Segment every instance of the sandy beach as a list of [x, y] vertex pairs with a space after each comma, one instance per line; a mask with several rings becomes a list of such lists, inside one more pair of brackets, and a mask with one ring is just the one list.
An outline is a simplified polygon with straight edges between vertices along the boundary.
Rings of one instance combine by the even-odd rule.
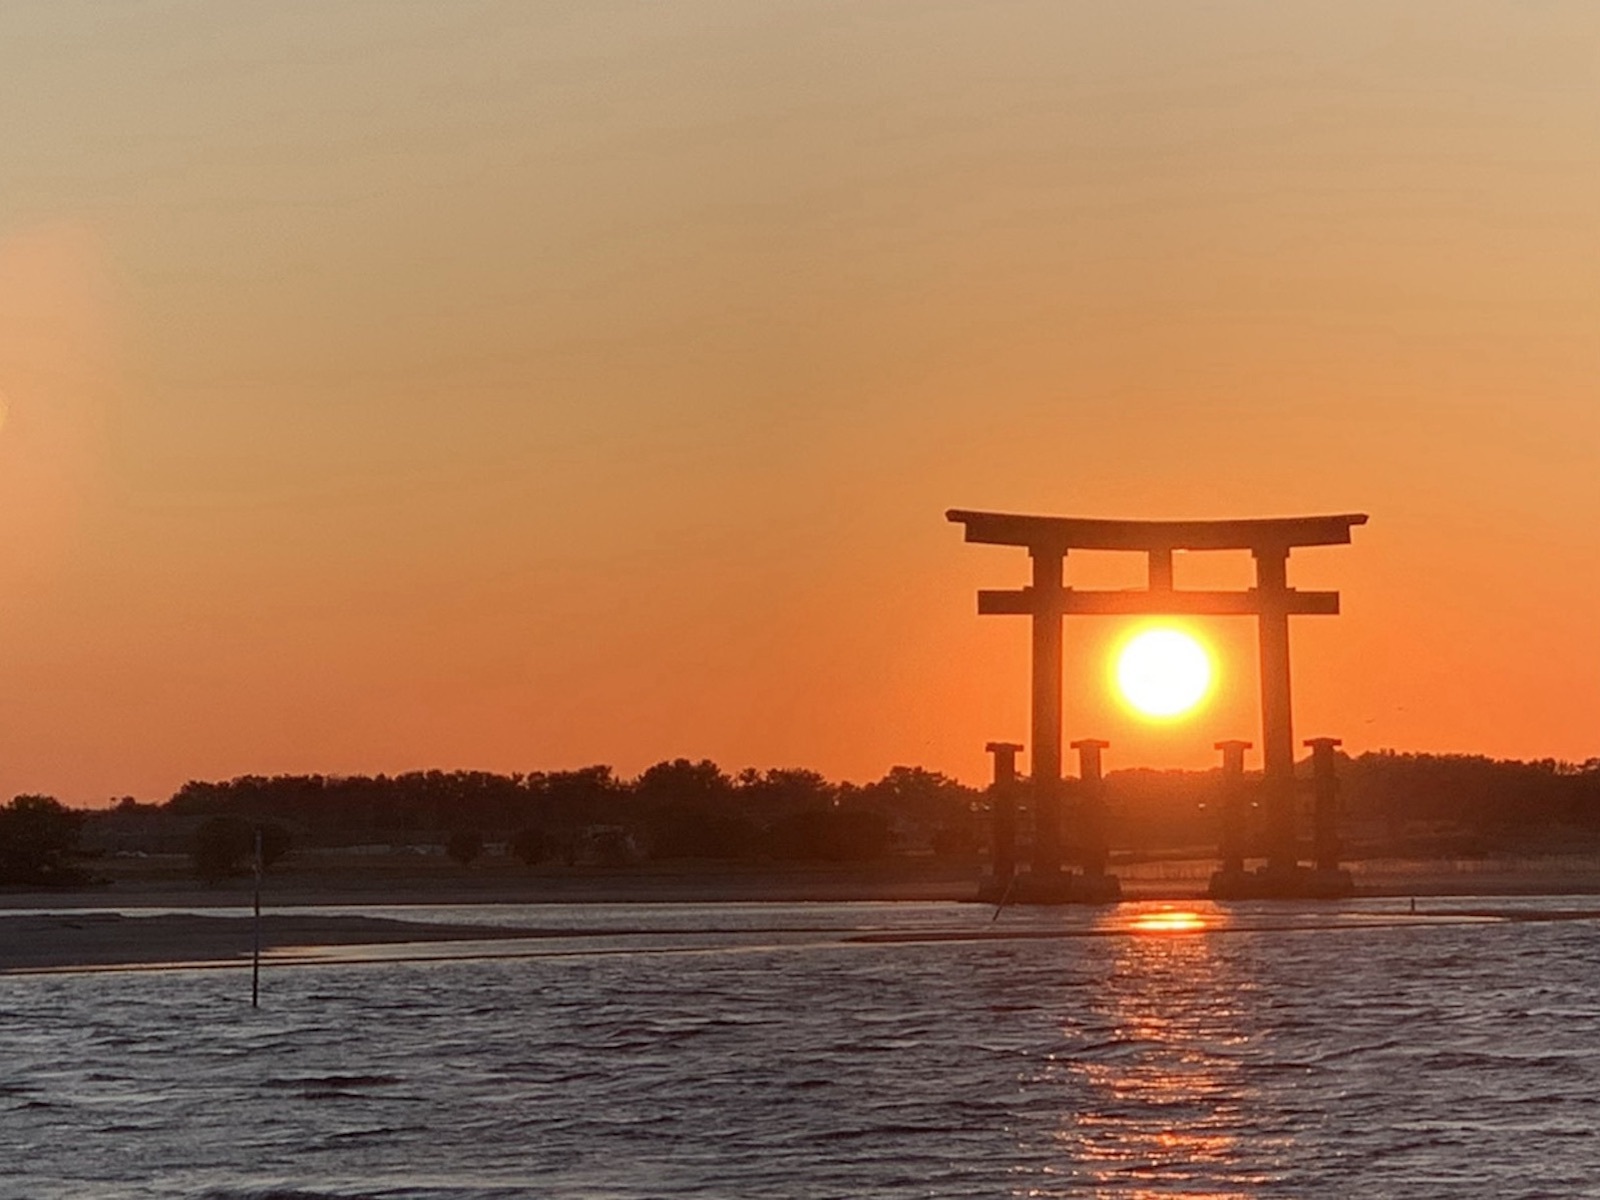
[[[157, 913], [133, 915], [107, 912], [0, 914], [0, 974], [164, 964], [243, 965], [251, 957], [254, 920], [249, 916]], [[264, 952], [293, 947], [322, 947], [471, 940], [512, 939], [542, 936], [538, 931], [406, 921], [370, 917], [272, 913], [262, 918], [262, 945]]]
[[[976, 893], [976, 869], [917, 862], [860, 868], [788, 868], [691, 865], [606, 871], [552, 868], [532, 871], [515, 862], [477, 864], [469, 870], [441, 861], [351, 859], [340, 856], [299, 855], [270, 872], [263, 888], [263, 950], [551, 936], [550, 931], [300, 911], [331, 906], [369, 906], [390, 909], [414, 906], [594, 904], [972, 900]], [[106, 860], [99, 868], [108, 879], [98, 885], [68, 890], [0, 889], [0, 973], [185, 963], [236, 965], [247, 961], [252, 947], [252, 881], [244, 877], [213, 885], [194, 880], [184, 857]]]

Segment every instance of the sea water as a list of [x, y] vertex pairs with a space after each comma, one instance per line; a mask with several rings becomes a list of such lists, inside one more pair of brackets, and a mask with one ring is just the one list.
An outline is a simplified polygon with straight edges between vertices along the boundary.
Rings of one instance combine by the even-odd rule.
[[600, 1197], [1487, 1197], [1600, 1195], [1600, 923], [1566, 902], [1453, 900], [1412, 915], [1405, 903], [1132, 905], [1091, 912], [919, 904], [560, 906], [342, 911], [538, 927], [559, 935], [543, 939], [279, 954], [263, 970], [262, 1007], [251, 1010], [247, 967], [0, 976], [0, 1196], [21, 1198]]

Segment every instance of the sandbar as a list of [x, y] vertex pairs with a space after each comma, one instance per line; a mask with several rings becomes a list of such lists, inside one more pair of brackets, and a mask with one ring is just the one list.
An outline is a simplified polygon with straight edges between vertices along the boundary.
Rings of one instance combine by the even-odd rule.
[[[267, 875], [262, 949], [364, 946], [573, 936], [565, 921], [544, 928], [441, 922], [425, 909], [407, 918], [411, 906], [676, 905], [882, 901], [974, 901], [982, 867], [973, 863], [908, 862], [800, 867], [707, 864], [655, 865], [613, 870], [543, 868], [531, 871], [510, 863], [475, 864], [471, 869], [402, 859], [375, 862], [334, 855], [296, 855]], [[194, 879], [183, 856], [102, 864], [109, 877], [101, 886], [52, 891], [0, 888], [0, 974], [174, 964], [240, 965], [248, 963], [255, 933], [249, 916], [253, 883], [245, 877], [210, 886]], [[1359, 897], [1600, 896], [1600, 858], [1589, 853], [1538, 857], [1461, 860], [1370, 860], [1351, 863]], [[1196, 858], [1115, 865], [1128, 900], [1184, 901], [1202, 899], [1214, 861]], [[384, 916], [305, 911], [336, 906], [390, 909]], [[543, 925], [535, 916], [519, 917], [526, 926]]]
[[[161, 913], [136, 915], [89, 911], [58, 913], [0, 915], [0, 975], [56, 970], [170, 964], [197, 965], [242, 965], [250, 960], [254, 944], [254, 920], [249, 916], [234, 916]], [[289, 912], [262, 915], [262, 950], [306, 946], [322, 947], [471, 940], [511, 939], [550, 936], [540, 931], [487, 926], [408, 921], [351, 915], [321, 915]]]

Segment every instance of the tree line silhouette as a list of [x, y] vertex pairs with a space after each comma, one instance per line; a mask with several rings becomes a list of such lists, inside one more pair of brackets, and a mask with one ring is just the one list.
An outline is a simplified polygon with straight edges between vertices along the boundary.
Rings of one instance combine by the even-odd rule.
[[160, 806], [124, 799], [107, 812], [89, 815], [95, 842], [111, 850], [176, 850], [203, 831], [207, 850], [196, 855], [200, 874], [215, 877], [238, 869], [251, 850], [249, 830], [259, 824], [286, 833], [298, 847], [443, 846], [458, 862], [471, 862], [490, 845], [500, 845], [531, 865], [548, 859], [569, 864], [618, 865], [643, 859], [755, 860], [844, 862], [880, 859], [905, 841], [973, 850], [974, 814], [984, 794], [936, 772], [900, 766], [869, 784], [837, 783], [806, 769], [747, 770], [731, 776], [709, 760], [678, 759], [657, 763], [632, 780], [621, 779], [607, 766], [523, 774], [436, 770], [388, 776], [243, 776], [223, 782], [191, 781]]
[[[74, 811], [45, 796], [20, 796], [0, 808], [0, 883], [42, 886], [83, 882], [78, 842], [99, 853], [179, 852], [191, 854], [202, 877], [219, 878], [249, 866], [258, 827], [269, 862], [294, 848], [443, 849], [468, 864], [492, 847], [532, 863], [613, 866], [644, 860], [866, 862], [899, 853], [976, 859], [987, 848], [989, 793], [923, 768], [898, 766], [870, 784], [838, 783], [805, 768], [727, 773], [711, 761], [679, 758], [654, 764], [634, 779], [619, 778], [609, 766], [520, 774], [434, 770], [393, 775], [247, 775], [224, 781], [190, 781], [162, 804], [124, 798], [108, 810]], [[1339, 772], [1346, 846], [1357, 853], [1417, 856], [1561, 850], [1600, 843], [1600, 759], [1574, 763], [1379, 751], [1341, 760]], [[1113, 850], [1128, 856], [1198, 851], [1216, 842], [1220, 771], [1114, 770], [1106, 779]], [[1065, 786], [1070, 819], [1075, 784]]]

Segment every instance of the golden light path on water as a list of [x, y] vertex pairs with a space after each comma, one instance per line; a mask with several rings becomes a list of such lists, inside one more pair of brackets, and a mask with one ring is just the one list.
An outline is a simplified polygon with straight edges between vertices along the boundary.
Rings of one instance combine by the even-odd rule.
[[1067, 1016], [1062, 1033], [1077, 1043], [1087, 1037], [1092, 1051], [1061, 1061], [1070, 1089], [1088, 1097], [1062, 1116], [1057, 1141], [1062, 1157], [1062, 1174], [1096, 1195], [1181, 1196], [1196, 1200], [1220, 1200], [1272, 1184], [1272, 1175], [1248, 1160], [1270, 1161], [1284, 1149], [1270, 1136], [1258, 1137], [1247, 1155], [1242, 1144], [1240, 1114], [1259, 1100], [1238, 1053], [1247, 1037], [1253, 982], [1237, 976], [1229, 956], [1218, 954], [1216, 938], [1189, 935], [1227, 931], [1232, 924], [1228, 912], [1162, 905], [1111, 919], [1111, 926], [1135, 935], [1114, 940], [1110, 968], [1088, 998], [1088, 1011]]

